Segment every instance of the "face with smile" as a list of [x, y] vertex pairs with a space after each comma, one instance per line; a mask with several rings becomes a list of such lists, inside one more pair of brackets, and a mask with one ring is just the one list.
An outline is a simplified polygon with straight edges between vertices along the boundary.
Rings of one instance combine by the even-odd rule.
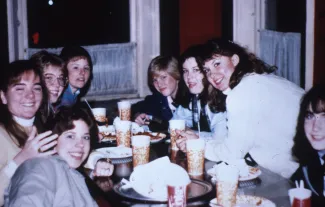
[[204, 76], [201, 72], [195, 59], [196, 58], [188, 58], [183, 64], [183, 77], [186, 84], [189, 89], [190, 93], [195, 94], [199, 94], [203, 91], [204, 87], [202, 80], [203, 80]]
[[48, 90], [49, 99], [50, 103], [55, 103], [62, 92], [64, 88], [65, 80], [63, 73], [62, 68], [57, 66], [52, 65], [48, 65], [44, 70], [43, 74], [45, 81], [46, 86]]
[[40, 81], [40, 77], [32, 71], [27, 71], [21, 75], [21, 77], [19, 81], [10, 85], [6, 91], [1, 91], [1, 97], [2, 103], [7, 105], [8, 109], [12, 115], [14, 115], [20, 118], [29, 119], [35, 116], [36, 113], [40, 106], [43, 97], [41, 84]]
[[239, 58], [236, 54], [231, 57], [216, 55], [211, 59], [209, 60], [204, 63], [204, 70], [207, 76], [207, 78], [211, 85], [215, 88], [221, 91], [223, 91], [229, 88], [229, 84], [231, 76], [234, 72], [235, 68], [239, 62]]
[[83, 88], [85, 86], [89, 79], [91, 70], [88, 62], [86, 58], [82, 58], [74, 60], [75, 59], [73, 59], [68, 62], [67, 67], [68, 73], [69, 83], [72, 89], [72, 92], [74, 92], [79, 89]]
[[58, 155], [64, 159], [68, 164], [71, 168], [78, 168], [85, 160], [88, 156], [90, 149], [90, 139], [89, 126], [82, 120], [74, 120], [73, 123], [75, 127], [73, 129], [65, 131], [59, 136], [57, 146], [56, 146], [58, 153]]
[[158, 71], [160, 72], [156, 72], [153, 78], [153, 84], [156, 90], [162, 94], [164, 96], [170, 96], [173, 98], [175, 98], [177, 92], [178, 84], [178, 80], [177, 80], [170, 75], [165, 71]]
[[304, 124], [305, 133], [308, 140], [312, 146], [315, 150], [325, 150], [325, 112], [318, 113], [314, 113], [312, 109], [312, 107], [309, 107], [306, 114]]

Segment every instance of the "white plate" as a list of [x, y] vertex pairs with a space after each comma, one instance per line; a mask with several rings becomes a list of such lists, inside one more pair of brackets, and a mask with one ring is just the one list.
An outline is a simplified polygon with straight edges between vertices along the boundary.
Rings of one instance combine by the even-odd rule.
[[[249, 175], [244, 177], [242, 176], [239, 177], [239, 181], [245, 181], [252, 180], [260, 176], [262, 172], [261, 171], [259, 168], [249, 166]], [[211, 177], [212, 175], [212, 180], [215, 181], [216, 181], [215, 168], [212, 168], [207, 171], [207, 172]]]
[[[276, 207], [275, 203], [265, 198], [256, 196], [246, 195], [237, 195], [235, 207]], [[221, 206], [217, 204], [217, 200], [218, 199], [214, 198], [209, 203], [211, 207], [221, 207]]]
[[108, 147], [96, 149], [96, 151], [102, 152], [108, 156], [108, 158], [113, 159], [117, 159], [131, 157], [132, 155], [132, 149], [127, 147], [119, 146], [121, 147]]

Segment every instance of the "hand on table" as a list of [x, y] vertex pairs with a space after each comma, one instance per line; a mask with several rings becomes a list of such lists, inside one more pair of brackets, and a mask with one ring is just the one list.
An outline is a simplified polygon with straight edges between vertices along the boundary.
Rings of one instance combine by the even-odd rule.
[[58, 152], [55, 148], [50, 150], [49, 149], [53, 147], [57, 144], [56, 140], [58, 136], [57, 134], [52, 134], [52, 131], [47, 131], [43, 133], [37, 135], [37, 130], [35, 126], [33, 126], [31, 133], [22, 149], [13, 159], [17, 165], [19, 165], [25, 161], [32, 158], [46, 156], [52, 155]]
[[191, 139], [197, 139], [199, 138], [197, 134], [194, 131], [190, 130], [183, 131], [179, 130], [176, 130], [176, 132], [179, 137], [176, 141], [177, 146], [181, 151], [186, 152], [186, 140]]
[[97, 161], [97, 162], [94, 169], [93, 175], [97, 177], [107, 177], [112, 175], [114, 169], [114, 165], [111, 163], [109, 159], [107, 160], [101, 160]]
[[143, 113], [142, 113], [138, 115], [137, 115], [135, 119], [135, 122], [141, 126], [144, 125], [149, 125], [149, 122], [146, 120], [149, 120], [149, 116], [147, 114]]

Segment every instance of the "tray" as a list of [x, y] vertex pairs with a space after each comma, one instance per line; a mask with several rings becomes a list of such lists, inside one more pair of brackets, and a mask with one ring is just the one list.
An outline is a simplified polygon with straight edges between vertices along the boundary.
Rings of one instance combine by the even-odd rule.
[[[188, 189], [188, 200], [192, 200], [203, 196], [206, 195], [211, 192], [213, 188], [211, 184], [209, 182], [193, 179], [191, 179], [191, 182]], [[151, 198], [145, 197], [138, 193], [132, 188], [129, 188], [125, 189], [121, 187], [125, 184], [122, 184], [121, 182], [116, 185], [113, 188], [116, 193], [121, 196], [133, 200], [142, 201], [140, 202], [163, 203], [167, 203], [167, 200], [158, 200]]]

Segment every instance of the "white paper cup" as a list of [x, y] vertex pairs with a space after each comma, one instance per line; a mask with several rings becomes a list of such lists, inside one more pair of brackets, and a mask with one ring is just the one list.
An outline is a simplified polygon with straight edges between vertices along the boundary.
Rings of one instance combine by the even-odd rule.
[[119, 116], [121, 120], [123, 120], [130, 121], [131, 119], [131, 103], [128, 101], [122, 101], [117, 103], [118, 104]]
[[238, 169], [235, 167], [227, 165], [217, 166], [216, 175], [217, 182], [216, 185], [216, 195], [219, 206], [220, 205], [224, 207], [232, 207], [236, 205], [236, 197], [238, 185], [239, 173]]
[[177, 141], [178, 137], [176, 133], [176, 130], [185, 130], [185, 120], [170, 120], [169, 123], [169, 127], [171, 143], [171, 149], [174, 150], [178, 150], [178, 148], [176, 144], [176, 139]]
[[92, 108], [92, 112], [96, 120], [96, 121], [101, 122], [105, 122], [106, 120], [106, 108]]
[[204, 166], [204, 155], [205, 145], [205, 141], [201, 139], [191, 139], [186, 141], [186, 148], [187, 160], [188, 174], [191, 175], [201, 175], [203, 174]]
[[120, 121], [116, 122], [114, 126], [115, 126], [116, 136], [117, 146], [124, 145], [126, 147], [130, 147], [131, 137], [131, 122], [129, 121]]
[[131, 141], [132, 139], [132, 143], [133, 161], [133, 166], [134, 168], [139, 165], [145, 164], [149, 162], [150, 144], [150, 136], [140, 135], [135, 135], [137, 136], [132, 136]]
[[289, 195], [290, 200], [290, 204], [293, 205], [294, 200], [297, 199], [296, 203], [297, 202], [302, 204], [301, 205], [299, 204], [301, 206], [305, 206], [303, 203], [307, 204], [308, 203], [310, 204], [311, 191], [307, 189], [303, 188], [292, 188], [294, 189], [289, 189], [288, 193]]

